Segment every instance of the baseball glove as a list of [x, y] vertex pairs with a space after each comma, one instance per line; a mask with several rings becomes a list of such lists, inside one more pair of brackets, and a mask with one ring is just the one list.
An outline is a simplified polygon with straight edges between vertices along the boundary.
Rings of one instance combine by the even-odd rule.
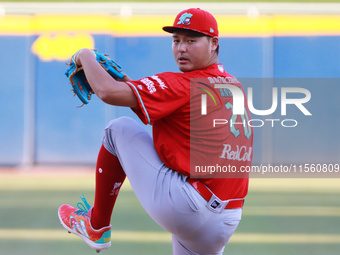
[[[73, 91], [84, 104], [88, 104], [91, 97], [94, 93], [90, 85], [87, 80], [82, 66], [76, 66], [76, 59], [78, 52], [72, 56], [72, 57], [69, 63], [68, 62], [69, 67], [65, 73], [66, 76], [68, 77], [73, 88]], [[95, 50], [93, 51], [96, 56], [96, 60], [114, 79], [119, 80], [124, 80], [125, 74], [122, 69], [121, 66], [109, 58], [108, 58], [106, 54], [102, 54]]]

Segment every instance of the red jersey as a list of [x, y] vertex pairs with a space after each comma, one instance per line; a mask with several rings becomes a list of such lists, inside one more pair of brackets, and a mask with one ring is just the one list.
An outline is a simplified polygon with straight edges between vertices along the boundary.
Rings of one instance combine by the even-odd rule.
[[[250, 166], [252, 159], [253, 131], [247, 124], [250, 119], [250, 115], [246, 100], [244, 100], [245, 111], [243, 116], [233, 114], [233, 97], [229, 90], [224, 88], [215, 88], [215, 84], [231, 84], [242, 90], [245, 99], [243, 87], [234, 77], [226, 73], [222, 64], [214, 64], [205, 69], [182, 73], [167, 72], [158, 74], [135, 81], [126, 82], [133, 90], [139, 104], [133, 110], [145, 124], [153, 124], [153, 141], [158, 154], [166, 166], [184, 175], [195, 177], [201, 177], [201, 181], [205, 184], [222, 200], [245, 197], [248, 190], [248, 174], [237, 175], [217, 174], [216, 170], [234, 170], [239, 173], [242, 166]], [[203, 99], [202, 94], [206, 95], [206, 107], [202, 106]], [[203, 113], [202, 107], [209, 113]]]

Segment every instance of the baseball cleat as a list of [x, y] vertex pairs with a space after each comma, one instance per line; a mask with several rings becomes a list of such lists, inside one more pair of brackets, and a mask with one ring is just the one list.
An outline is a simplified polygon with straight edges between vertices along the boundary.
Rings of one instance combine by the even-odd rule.
[[76, 235], [83, 239], [87, 245], [96, 250], [98, 254], [101, 250], [109, 248], [111, 245], [111, 225], [97, 230], [93, 228], [90, 221], [93, 207], [89, 205], [84, 197], [80, 198], [85, 202], [85, 206], [81, 203], [77, 204], [78, 208], [73, 207], [65, 204], [59, 207], [58, 212], [58, 216], [60, 221], [62, 225], [68, 232]]

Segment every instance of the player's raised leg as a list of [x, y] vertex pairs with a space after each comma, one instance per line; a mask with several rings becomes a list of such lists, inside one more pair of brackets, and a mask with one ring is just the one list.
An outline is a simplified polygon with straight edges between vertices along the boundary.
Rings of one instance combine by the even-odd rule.
[[[210, 210], [207, 206], [207, 202], [186, 180], [186, 176], [180, 174], [166, 167], [156, 152], [152, 139], [148, 133], [133, 119], [126, 117], [121, 117], [110, 122], [104, 133], [103, 144], [107, 151], [118, 157], [121, 164], [139, 201], [149, 215], [162, 227], [173, 234], [174, 238], [174, 255], [195, 254], [222, 254], [224, 246], [236, 228], [241, 218], [242, 209], [224, 210], [220, 213], [216, 213]], [[189, 253], [184, 253], [185, 249]]]

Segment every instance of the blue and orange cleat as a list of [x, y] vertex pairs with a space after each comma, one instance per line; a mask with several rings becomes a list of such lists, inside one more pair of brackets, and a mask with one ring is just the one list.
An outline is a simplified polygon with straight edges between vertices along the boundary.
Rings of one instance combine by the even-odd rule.
[[69, 233], [72, 233], [82, 238], [91, 248], [95, 249], [98, 254], [101, 250], [109, 248], [111, 245], [111, 225], [97, 230], [93, 229], [90, 220], [93, 207], [88, 204], [85, 197], [81, 197], [85, 205], [85, 206], [81, 203], [77, 204], [78, 209], [71, 206], [65, 204], [59, 207], [58, 214], [60, 221], [64, 228], [68, 230]]

